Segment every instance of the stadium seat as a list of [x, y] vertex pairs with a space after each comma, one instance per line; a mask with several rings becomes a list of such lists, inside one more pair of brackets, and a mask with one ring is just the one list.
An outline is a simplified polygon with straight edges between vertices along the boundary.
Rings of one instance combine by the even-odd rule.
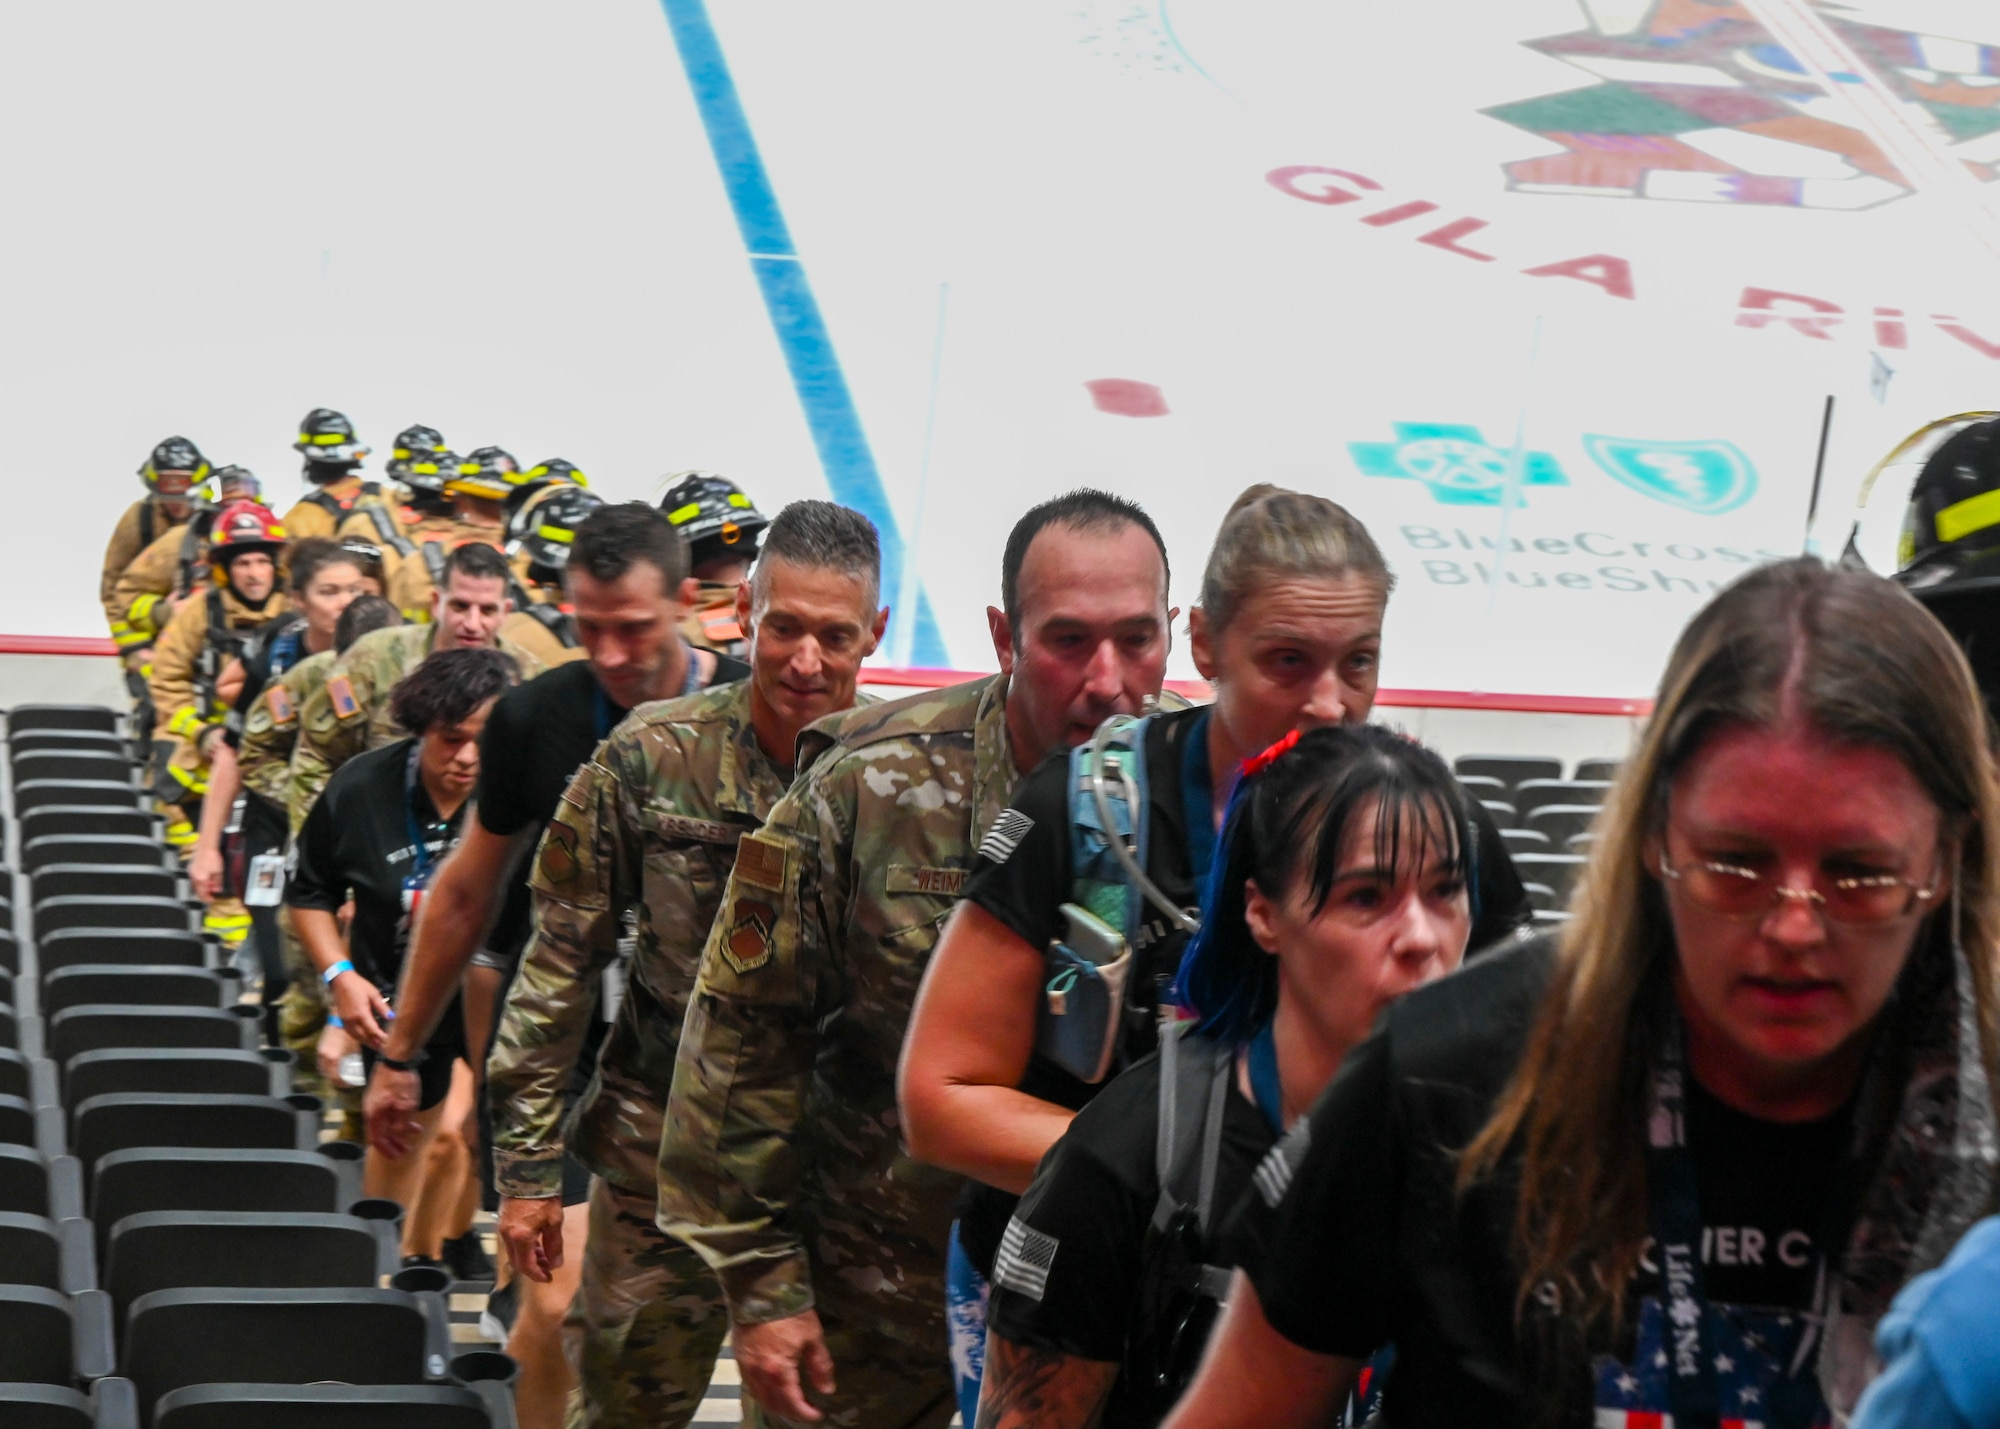
[[27, 731], [8, 739], [8, 750], [11, 758], [17, 759], [22, 755], [47, 750], [117, 754], [130, 760], [131, 746], [122, 736], [99, 731], [48, 729]]
[[59, 1157], [51, 1161], [31, 1146], [0, 1144], [0, 1210], [42, 1216], [58, 1221], [84, 1215], [80, 1170], [73, 1158]]
[[1498, 827], [1504, 829], [1513, 825], [1517, 817], [1516, 807], [1511, 802], [1487, 799], [1480, 801]]
[[113, 1297], [114, 1327], [123, 1326], [132, 1303], [153, 1291], [188, 1288], [261, 1288], [302, 1290], [375, 1287], [397, 1273], [401, 1250], [393, 1224], [344, 1214], [281, 1212], [156, 1211], [130, 1215], [111, 1227], [102, 1287]]
[[44, 980], [58, 969], [84, 964], [173, 965], [200, 967], [207, 963], [206, 946], [200, 934], [190, 931], [163, 929], [106, 930], [90, 928], [70, 928], [42, 936], [36, 941]]
[[292, 1056], [282, 1049], [243, 1050], [195, 1048], [137, 1048], [117, 1047], [79, 1053], [62, 1070], [64, 1099], [74, 1105], [96, 1096], [128, 1092], [164, 1092], [176, 1094], [282, 1096], [290, 1092]]
[[1503, 829], [1500, 834], [1510, 853], [1515, 856], [1527, 852], [1549, 852], [1555, 850], [1546, 835], [1535, 831], [1516, 829]]
[[1591, 830], [1570, 835], [1565, 846], [1568, 851], [1577, 855], [1587, 857], [1594, 839], [1594, 834]]
[[359, 1196], [362, 1149], [353, 1143], [335, 1142], [315, 1150], [166, 1147], [144, 1147], [110, 1152], [99, 1158], [91, 1181], [90, 1210], [103, 1258], [110, 1228], [129, 1216], [156, 1211], [196, 1211], [330, 1213], [348, 1208]]
[[14, 784], [14, 807], [18, 815], [45, 805], [101, 805], [136, 809], [140, 807], [141, 791], [129, 781], [30, 780]]
[[1524, 821], [1538, 808], [1559, 804], [1577, 806], [1601, 806], [1611, 785], [1604, 782], [1581, 782], [1556, 779], [1527, 781], [1516, 789], [1514, 799]]
[[[0, 1048], [0, 1095], [16, 1096], [31, 1102], [35, 1100], [30, 1062], [23, 1053], [12, 1048]], [[8, 983], [0, 980], [0, 995], [4, 995]]]
[[11, 1429], [138, 1429], [136, 1397], [130, 1382], [113, 1376], [96, 1380], [89, 1394], [64, 1386], [0, 1382], [0, 1423]]
[[120, 732], [121, 720], [117, 712], [106, 706], [82, 705], [31, 704], [14, 707], [6, 712], [9, 740], [31, 731], [54, 730], [71, 730], [92, 731], [115, 735]]
[[1536, 809], [1525, 817], [1524, 826], [1532, 830], [1544, 833], [1554, 844], [1566, 846], [1567, 840], [1575, 834], [1587, 831], [1592, 827], [1601, 811], [1597, 805], [1550, 804]]
[[419, 1385], [443, 1380], [449, 1364], [449, 1339], [440, 1296], [421, 1297], [392, 1289], [304, 1289], [165, 1289], [142, 1296], [129, 1308], [120, 1366], [136, 1386], [143, 1421], [168, 1393], [190, 1386], [221, 1383]]
[[45, 1019], [79, 1005], [95, 1003], [159, 1006], [178, 1006], [220, 1009], [234, 1004], [240, 993], [241, 978], [235, 969], [210, 969], [167, 964], [75, 964], [52, 971], [42, 982], [40, 1009]]
[[139, 1147], [225, 1147], [278, 1150], [310, 1150], [318, 1138], [316, 1110], [317, 1098], [303, 1097], [296, 1103], [288, 1098], [159, 1093], [111, 1093], [78, 1102], [71, 1113], [75, 1127], [74, 1151], [88, 1179], [100, 1158], [109, 1153]]
[[177, 898], [130, 896], [89, 897], [63, 896], [40, 901], [34, 908], [35, 931], [38, 938], [70, 928], [117, 929], [135, 928], [192, 929], [195, 913]]
[[[24, 833], [21, 849], [21, 867], [31, 874], [39, 868], [58, 863], [127, 864], [139, 867], [165, 867], [174, 856], [165, 849], [149, 822], [146, 831], [130, 833], [75, 833], [45, 834], [29, 837]], [[121, 816], [141, 811], [106, 809], [105, 813]], [[72, 811], [68, 805], [59, 810], [70, 818]], [[29, 819], [23, 818], [23, 830], [30, 828]]]
[[1573, 780], [1580, 782], [1614, 782], [1625, 761], [1611, 758], [1590, 758], [1580, 760], [1572, 776]]
[[254, 1385], [197, 1385], [168, 1393], [155, 1408], [154, 1429], [344, 1429], [365, 1425], [369, 1429], [512, 1429], [516, 1419], [504, 1391], [494, 1398], [484, 1397], [474, 1389], [456, 1386]]
[[1516, 868], [1524, 882], [1544, 885], [1553, 891], [1556, 899], [1551, 906], [1558, 908], [1565, 907], [1574, 888], [1576, 876], [1587, 861], [1575, 855], [1551, 853], [1528, 853], [1516, 855], [1514, 860]]
[[1567, 922], [1570, 916], [1566, 910], [1549, 910], [1537, 909], [1532, 912], [1532, 924], [1535, 931], [1546, 931]]
[[20, 971], [20, 955], [18, 942], [13, 932], [0, 929], [0, 969], [12, 976]]
[[122, 752], [100, 752], [81, 750], [44, 749], [32, 752], [14, 751], [10, 761], [14, 780], [18, 784], [37, 780], [130, 783], [135, 771], [134, 763]]
[[212, 1007], [160, 1006], [141, 1004], [92, 1003], [68, 1007], [46, 1019], [47, 1055], [60, 1067], [82, 1052], [111, 1048], [238, 1048], [253, 1052], [257, 1044], [259, 1009], [253, 1006]]
[[1498, 778], [1480, 775], [1459, 775], [1458, 782], [1475, 798], [1483, 800], [1489, 799], [1506, 800], [1510, 791], [1510, 786]]
[[65, 1386], [92, 1381], [110, 1372], [116, 1360], [112, 1352], [110, 1298], [100, 1291], [84, 1291], [73, 1297], [40, 1286], [0, 1285], [0, 1382], [21, 1382]]
[[140, 837], [157, 837], [163, 822], [159, 814], [144, 808], [122, 808], [118, 806], [56, 803], [42, 805], [21, 818], [23, 842], [45, 836], [122, 834]]
[[1511, 790], [1528, 779], [1562, 778], [1563, 768], [1560, 760], [1540, 757], [1502, 755], [1465, 755], [1453, 760], [1453, 772], [1462, 778], [1469, 775], [1496, 778]]
[[55, 1222], [38, 1214], [0, 1211], [0, 1279], [9, 1284], [32, 1285], [59, 1291], [71, 1288], [95, 1288], [88, 1285], [66, 1286], [63, 1271], [63, 1243]]
[[30, 901], [33, 906], [58, 897], [144, 897], [180, 900], [181, 873], [163, 865], [151, 867], [120, 864], [87, 864], [66, 863], [46, 865], [30, 874]]
[[31, 1147], [46, 1151], [50, 1149], [43, 1145], [40, 1122], [33, 1104], [26, 1098], [0, 1094], [0, 1143]]

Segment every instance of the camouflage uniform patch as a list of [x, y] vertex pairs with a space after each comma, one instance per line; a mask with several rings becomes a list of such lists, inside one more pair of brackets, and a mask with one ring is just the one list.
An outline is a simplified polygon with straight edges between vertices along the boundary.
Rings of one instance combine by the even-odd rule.
[[[914, 1161], [903, 1150], [895, 1096], [896, 1065], [917, 986], [979, 841], [1010, 802], [1017, 780], [1005, 732], [1005, 679], [995, 677], [842, 716], [832, 746], [815, 759], [773, 811], [755, 842], [783, 855], [751, 877], [740, 854], [724, 901], [737, 915], [712, 929], [677, 1056], [660, 1157], [660, 1226], [693, 1246], [718, 1273], [735, 1321], [758, 1322], [817, 1308], [835, 1358], [839, 1392], [823, 1405], [829, 1424], [880, 1429], [947, 1424], [954, 1411], [943, 1294], [947, 1237], [961, 1177]], [[753, 968], [737, 955], [744, 918], [775, 899], [775, 917]], [[818, 727], [800, 742], [809, 753], [827, 741]]]

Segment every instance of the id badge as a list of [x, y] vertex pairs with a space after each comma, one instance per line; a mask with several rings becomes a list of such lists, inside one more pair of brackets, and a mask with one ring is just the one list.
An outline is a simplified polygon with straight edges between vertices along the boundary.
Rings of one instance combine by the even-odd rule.
[[242, 900], [247, 907], [273, 907], [281, 904], [285, 881], [286, 856], [281, 853], [272, 852], [255, 856], [249, 861]]

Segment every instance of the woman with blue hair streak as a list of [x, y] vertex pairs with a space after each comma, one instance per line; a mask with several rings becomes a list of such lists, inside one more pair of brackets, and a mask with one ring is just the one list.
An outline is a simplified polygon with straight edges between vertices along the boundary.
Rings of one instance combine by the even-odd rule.
[[1389, 1002], [1459, 967], [1477, 913], [1470, 905], [1477, 843], [1465, 795], [1435, 753], [1378, 726], [1353, 725], [1294, 732], [1245, 764], [1202, 901], [1208, 915], [1182, 960], [1176, 990], [1187, 1017], [1162, 1028], [1161, 1051], [1118, 1077], [1082, 1111], [1043, 1161], [1004, 1236], [992, 1292], [978, 1429], [1152, 1429], [1194, 1373], [1228, 1279], [1216, 1223], [1248, 1188], [1271, 1146], [1301, 1117]]

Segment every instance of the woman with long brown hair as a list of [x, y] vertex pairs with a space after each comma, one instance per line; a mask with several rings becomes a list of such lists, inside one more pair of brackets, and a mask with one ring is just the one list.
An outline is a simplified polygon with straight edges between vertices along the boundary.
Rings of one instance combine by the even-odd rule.
[[1261, 1170], [1233, 1228], [1240, 1273], [1207, 1362], [1169, 1429], [1313, 1422], [1334, 1408], [1374, 1345], [1396, 1344], [1385, 1418], [1399, 1427], [1628, 1423], [1668, 1414], [1677, 1426], [1742, 1422], [1803, 1429], [1844, 1419], [1873, 1369], [1870, 1333], [1899, 1287], [1940, 1260], [1995, 1196], [1995, 953], [2000, 944], [2000, 810], [1981, 703], [1962, 655], [1939, 625], [1889, 582], [1799, 559], [1753, 571], [1694, 618], [1671, 656], [1648, 731], [1604, 812], [1571, 920], [1558, 942], [1530, 944], [1407, 997], [1348, 1061], [1307, 1120]]

